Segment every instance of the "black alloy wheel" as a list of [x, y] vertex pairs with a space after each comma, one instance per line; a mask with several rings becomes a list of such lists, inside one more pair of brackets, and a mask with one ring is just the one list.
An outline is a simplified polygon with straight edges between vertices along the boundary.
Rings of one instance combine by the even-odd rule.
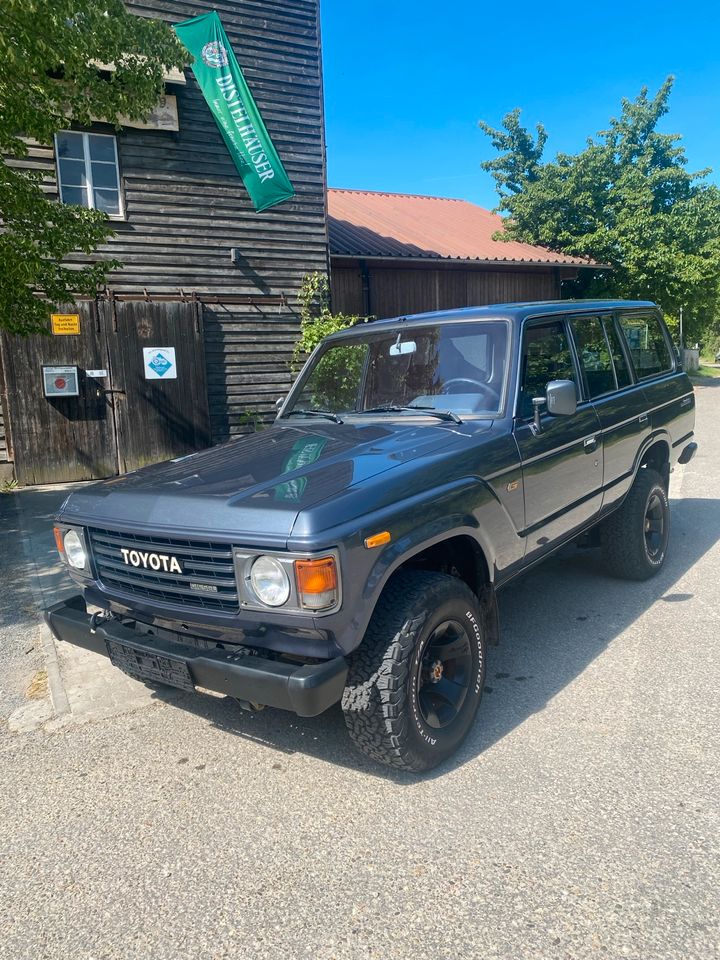
[[646, 549], [649, 558], [654, 561], [665, 548], [665, 507], [657, 492], [653, 492], [648, 501], [644, 522], [644, 529]]
[[350, 658], [347, 683], [341, 703], [348, 732], [358, 748], [371, 758], [389, 766], [416, 772], [432, 769], [455, 752], [472, 727], [482, 696], [486, 659], [486, 624], [477, 597], [462, 580], [444, 573], [417, 570], [397, 573], [383, 590], [363, 641]]
[[417, 695], [420, 712], [428, 726], [438, 730], [446, 727], [454, 721], [463, 706], [470, 686], [473, 663], [470, 637], [465, 627], [457, 621], [448, 620], [437, 626], [427, 640], [421, 657], [419, 674], [417, 680]]

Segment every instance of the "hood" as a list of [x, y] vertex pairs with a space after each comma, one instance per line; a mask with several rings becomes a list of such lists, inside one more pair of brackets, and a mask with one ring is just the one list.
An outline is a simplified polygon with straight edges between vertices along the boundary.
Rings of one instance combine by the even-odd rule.
[[462, 440], [450, 424], [407, 423], [387, 421], [364, 424], [321, 422], [274, 425], [259, 433], [179, 459], [147, 467], [124, 476], [95, 484], [72, 494], [61, 510], [61, 519], [120, 530], [149, 529], [207, 535], [229, 535], [274, 544], [287, 539], [301, 510], [340, 494], [363, 481], [415, 459], [436, 454], [438, 450]]

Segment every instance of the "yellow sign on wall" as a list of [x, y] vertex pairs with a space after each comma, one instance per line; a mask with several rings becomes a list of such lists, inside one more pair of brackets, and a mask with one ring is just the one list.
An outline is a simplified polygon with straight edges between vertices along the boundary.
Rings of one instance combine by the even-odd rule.
[[51, 327], [53, 335], [78, 335], [80, 332], [80, 316], [77, 314], [51, 314]]

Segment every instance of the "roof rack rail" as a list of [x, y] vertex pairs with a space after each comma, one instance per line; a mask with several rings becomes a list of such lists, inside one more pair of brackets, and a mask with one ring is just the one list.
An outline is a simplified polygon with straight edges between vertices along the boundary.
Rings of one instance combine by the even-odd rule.
[[363, 324], [378, 322], [382, 319], [385, 320], [391, 319], [395, 321], [404, 321], [409, 319], [404, 315], [393, 318], [379, 318], [376, 316], [372, 315], [367, 317], [361, 317], [353, 322], [352, 327]]

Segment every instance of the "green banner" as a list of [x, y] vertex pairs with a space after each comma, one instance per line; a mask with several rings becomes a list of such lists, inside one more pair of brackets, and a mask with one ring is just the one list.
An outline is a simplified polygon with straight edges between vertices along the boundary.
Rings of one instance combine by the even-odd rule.
[[256, 210], [260, 212], [294, 196], [295, 192], [272, 142], [228, 40], [218, 14], [214, 11], [177, 24], [174, 28], [179, 38], [194, 58], [192, 69]]

